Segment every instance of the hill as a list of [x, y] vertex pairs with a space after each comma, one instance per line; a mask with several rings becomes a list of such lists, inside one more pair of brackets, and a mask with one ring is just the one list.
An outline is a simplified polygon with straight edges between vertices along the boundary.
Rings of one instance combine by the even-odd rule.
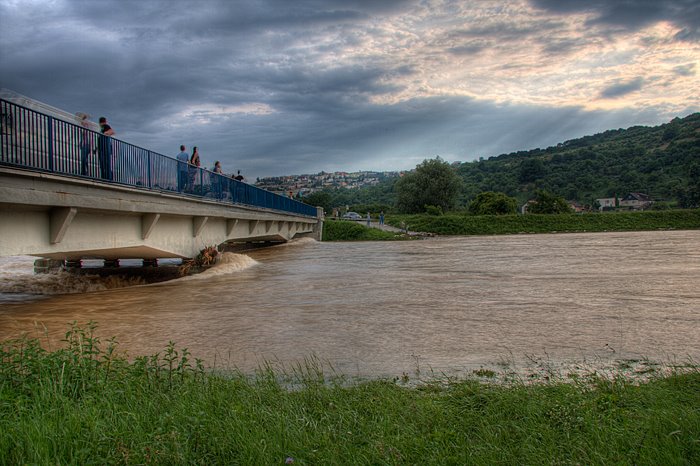
[[570, 200], [589, 203], [594, 199], [632, 192], [644, 192], [656, 200], [680, 201], [686, 191], [697, 187], [700, 177], [700, 112], [681, 119], [677, 118], [666, 124], [654, 127], [637, 126], [626, 129], [613, 130], [564, 142], [552, 147], [505, 154], [483, 160], [461, 164], [457, 170], [465, 182], [464, 200], [468, 201], [482, 191], [494, 191], [503, 192], [523, 202], [530, 198], [536, 189], [545, 189]]

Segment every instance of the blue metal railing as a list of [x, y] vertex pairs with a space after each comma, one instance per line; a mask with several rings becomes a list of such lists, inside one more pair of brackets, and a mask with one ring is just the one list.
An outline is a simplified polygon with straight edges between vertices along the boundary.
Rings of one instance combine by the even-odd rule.
[[317, 213], [316, 208], [295, 200], [204, 169], [181, 162], [175, 159], [122, 141], [8, 101], [0, 98], [0, 165], [17, 166], [41, 171], [90, 179], [108, 183], [182, 194], [224, 203], [253, 206], [315, 217]]

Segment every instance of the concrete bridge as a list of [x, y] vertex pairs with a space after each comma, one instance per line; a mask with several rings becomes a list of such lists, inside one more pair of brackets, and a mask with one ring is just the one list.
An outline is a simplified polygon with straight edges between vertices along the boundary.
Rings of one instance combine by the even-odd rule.
[[[110, 138], [106, 139], [89, 129], [5, 99], [0, 99], [3, 126], [0, 135], [0, 255], [32, 255], [56, 260], [190, 258], [207, 246], [248, 242], [284, 242], [296, 237], [309, 236], [321, 240], [323, 222], [322, 210], [220, 175], [189, 166], [184, 167], [174, 159]], [[183, 168], [188, 171], [189, 188], [183, 187], [180, 176]], [[86, 139], [90, 147], [109, 150], [103, 154], [84, 150]]]
[[310, 236], [320, 239], [322, 224], [321, 211], [316, 218], [244, 205], [233, 205], [161, 192], [155, 192], [122, 186], [108, 185], [93, 181], [63, 177], [51, 174], [0, 166], [0, 251], [2, 255], [32, 255], [60, 260], [145, 258], [193, 257], [204, 247], [230, 242], [287, 241], [295, 237]]

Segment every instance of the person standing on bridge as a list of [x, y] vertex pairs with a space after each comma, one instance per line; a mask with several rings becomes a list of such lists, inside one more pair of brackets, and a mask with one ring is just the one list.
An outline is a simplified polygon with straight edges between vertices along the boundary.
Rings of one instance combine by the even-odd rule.
[[187, 189], [188, 173], [188, 167], [189, 155], [186, 151], [185, 145], [180, 145], [180, 153], [176, 156], [178, 169], [178, 191], [182, 192], [183, 190]]
[[89, 130], [90, 128], [89, 115], [79, 111], [76, 115], [80, 122], [81, 127], [80, 132], [80, 142], [81, 164], [81, 176], [89, 176], [89, 158], [93, 151], [92, 136]]
[[201, 166], [201, 162], [197, 147], [195, 146], [189, 161], [190, 165], [188, 168], [189, 172], [189, 181], [190, 189], [194, 190], [195, 182], [197, 174], [199, 171], [199, 167]]
[[237, 170], [237, 175], [232, 175], [232, 179], [236, 182], [231, 183], [231, 194], [234, 202], [241, 202], [246, 203], [248, 198], [247, 193], [247, 189], [243, 182], [245, 178], [241, 174], [240, 170]]
[[224, 175], [222, 170], [220, 161], [215, 161], [210, 177], [211, 181], [212, 190], [214, 194], [217, 199], [222, 199], [223, 195], [223, 190], [222, 192], [223, 185]]
[[112, 142], [111, 138], [115, 133], [114, 131], [108, 123], [106, 117], [100, 117], [99, 122], [101, 133], [98, 146], [100, 163], [100, 178], [111, 181], [113, 179], [112, 162]]

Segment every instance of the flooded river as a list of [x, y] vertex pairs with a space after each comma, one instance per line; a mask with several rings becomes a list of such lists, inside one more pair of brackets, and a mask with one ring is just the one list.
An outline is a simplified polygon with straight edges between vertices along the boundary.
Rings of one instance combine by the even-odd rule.
[[249, 371], [268, 360], [288, 366], [313, 355], [344, 374], [362, 376], [391, 376], [423, 370], [456, 373], [506, 362], [518, 364], [538, 358], [557, 363], [647, 358], [664, 361], [700, 361], [700, 231], [532, 235], [476, 237], [443, 237], [407, 242], [321, 243], [309, 240], [242, 254], [225, 254], [225, 263], [199, 275], [158, 284], [105, 289], [122, 284], [110, 279], [56, 275], [32, 275], [32, 258], [0, 258], [0, 339], [48, 331], [47, 345], [57, 346], [70, 321], [96, 321], [103, 340], [113, 335], [130, 356], [161, 352], [170, 340], [216, 367], [235, 367]]

